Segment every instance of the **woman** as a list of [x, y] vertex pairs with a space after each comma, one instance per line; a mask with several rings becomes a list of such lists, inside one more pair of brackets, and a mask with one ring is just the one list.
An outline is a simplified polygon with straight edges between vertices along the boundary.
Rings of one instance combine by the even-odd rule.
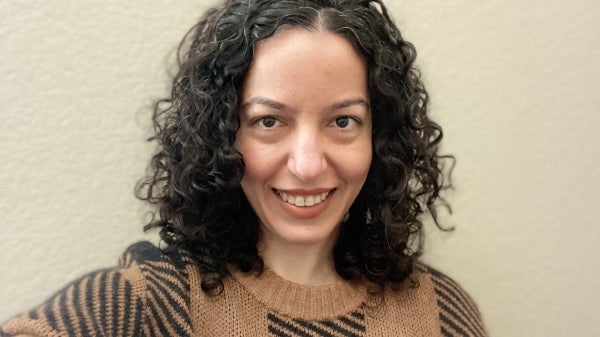
[[454, 281], [429, 267], [419, 263], [421, 224], [418, 216], [428, 209], [435, 218], [435, 206], [443, 179], [438, 145], [442, 137], [441, 128], [426, 116], [427, 94], [414, 67], [415, 49], [403, 39], [380, 1], [335, 0], [228, 0], [220, 7], [209, 10], [181, 44], [180, 69], [174, 80], [171, 97], [158, 103], [153, 117], [159, 150], [152, 160], [149, 176], [139, 185], [138, 196], [156, 206], [159, 216], [145, 228], [158, 227], [166, 245], [162, 251], [148, 243], [137, 243], [128, 249], [117, 268], [95, 272], [72, 283], [40, 307], [3, 325], [3, 334], [46, 336], [355, 336], [485, 336], [485, 331], [476, 306]]

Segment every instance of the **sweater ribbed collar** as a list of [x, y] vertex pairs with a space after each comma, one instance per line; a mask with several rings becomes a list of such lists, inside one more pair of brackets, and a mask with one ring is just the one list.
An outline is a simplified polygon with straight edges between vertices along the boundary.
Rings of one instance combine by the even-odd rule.
[[331, 284], [322, 286], [313, 286], [298, 284], [282, 278], [267, 266], [259, 276], [254, 272], [244, 273], [232, 267], [231, 274], [233, 279], [243, 286], [254, 298], [271, 310], [278, 313], [295, 319], [312, 320], [323, 320], [343, 316], [360, 308], [367, 300], [367, 289], [364, 283], [341, 280]]

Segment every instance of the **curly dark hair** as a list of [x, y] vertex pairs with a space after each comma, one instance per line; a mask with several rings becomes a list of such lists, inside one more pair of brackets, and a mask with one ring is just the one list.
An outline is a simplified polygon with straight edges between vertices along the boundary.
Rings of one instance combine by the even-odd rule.
[[365, 278], [382, 286], [400, 284], [411, 274], [415, 262], [422, 250], [422, 222], [419, 216], [428, 210], [437, 224], [436, 208], [440, 201], [439, 192], [444, 188], [443, 159], [449, 157], [438, 155], [438, 147], [443, 134], [441, 128], [427, 116], [428, 95], [413, 64], [416, 56], [415, 47], [403, 39], [381, 0], [227, 0], [223, 5], [208, 10], [202, 18], [188, 33], [178, 48], [178, 72], [173, 80], [171, 96], [156, 103], [153, 116], [155, 136], [150, 139], [158, 143], [158, 151], [152, 158], [147, 177], [140, 181], [136, 189], [137, 197], [157, 207], [158, 215], [144, 229], [158, 227], [167, 250], [186, 249], [198, 265], [202, 278], [202, 290], [210, 294], [217, 294], [223, 291], [223, 279], [228, 276], [227, 264], [233, 264], [244, 272], [264, 270], [264, 263], [256, 248], [260, 233], [257, 217], [240, 187], [244, 169], [243, 158], [234, 146], [239, 124], [239, 94], [257, 43], [285, 29], [294, 28], [334, 32], [352, 43], [367, 64], [373, 129], [373, 159], [367, 179], [341, 228], [333, 253], [336, 270], [345, 279]]

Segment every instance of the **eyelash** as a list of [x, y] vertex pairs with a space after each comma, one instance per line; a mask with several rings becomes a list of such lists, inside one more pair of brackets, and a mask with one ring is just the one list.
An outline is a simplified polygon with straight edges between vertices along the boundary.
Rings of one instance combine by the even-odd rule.
[[[360, 125], [360, 121], [357, 119], [351, 116], [345, 115], [341, 115], [343, 116], [339, 116], [335, 117], [332, 123], [333, 124], [338, 128], [342, 129], [343, 130], [348, 129], [351, 125], [353, 123]], [[339, 126], [337, 123], [340, 119], [347, 119], [349, 123], [344, 127]]]
[[[280, 121], [274, 116], [269, 115], [267, 116], [263, 116], [259, 118], [258, 118], [252, 123], [258, 125], [259, 127], [267, 129], [271, 129], [275, 127], [275, 124], [280, 123]], [[275, 123], [274, 125], [270, 126], [264, 126], [265, 120], [273, 120], [274, 124]]]
[[[362, 123], [356, 118], [351, 116], [345, 115], [336, 116], [330, 124], [331, 125], [342, 130], [349, 129], [353, 123], [359, 125]], [[258, 118], [254, 120], [252, 124], [254, 124], [261, 128], [267, 129], [271, 129], [275, 128], [277, 124], [282, 122], [276, 117], [271, 115], [266, 115], [268, 116], [263, 116]], [[338, 125], [337, 122], [341, 119], [348, 119], [348, 124], [343, 127]], [[272, 121], [273, 125], [269, 126], [265, 125], [265, 121]]]

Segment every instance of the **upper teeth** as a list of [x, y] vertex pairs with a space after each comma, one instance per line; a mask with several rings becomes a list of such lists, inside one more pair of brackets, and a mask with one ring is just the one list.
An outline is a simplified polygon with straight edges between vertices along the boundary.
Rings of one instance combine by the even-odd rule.
[[293, 195], [278, 191], [278, 194], [281, 196], [282, 200], [287, 202], [290, 204], [301, 207], [306, 207], [315, 205], [320, 203], [325, 200], [329, 193], [330, 192], [325, 192], [320, 194], [307, 196], [301, 196]]

